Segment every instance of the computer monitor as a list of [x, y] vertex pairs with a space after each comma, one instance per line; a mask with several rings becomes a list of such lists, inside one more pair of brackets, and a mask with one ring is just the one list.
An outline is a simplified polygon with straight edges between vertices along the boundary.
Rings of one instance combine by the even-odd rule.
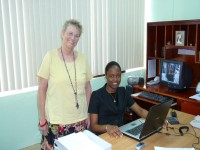
[[165, 86], [167, 86], [169, 90], [177, 91], [184, 90], [190, 87], [192, 83], [192, 70], [191, 68], [187, 66], [185, 62], [181, 61], [171, 60], [163, 59], [161, 60], [160, 75], [160, 83]]

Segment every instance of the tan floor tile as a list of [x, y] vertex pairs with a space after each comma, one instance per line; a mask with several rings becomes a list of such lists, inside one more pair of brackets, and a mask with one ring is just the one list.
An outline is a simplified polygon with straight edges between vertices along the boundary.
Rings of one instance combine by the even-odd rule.
[[31, 146], [21, 149], [24, 150], [41, 150], [40, 144], [36, 144]]

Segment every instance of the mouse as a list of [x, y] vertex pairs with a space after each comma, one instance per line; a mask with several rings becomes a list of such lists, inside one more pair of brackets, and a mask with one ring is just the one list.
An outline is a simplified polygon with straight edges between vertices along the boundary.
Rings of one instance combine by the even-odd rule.
[[175, 111], [173, 109], [171, 112], [171, 116], [173, 117], [177, 117], [177, 115]]
[[158, 76], [157, 75], [154, 79], [155, 82], [159, 82], [160, 81], [160, 77]]

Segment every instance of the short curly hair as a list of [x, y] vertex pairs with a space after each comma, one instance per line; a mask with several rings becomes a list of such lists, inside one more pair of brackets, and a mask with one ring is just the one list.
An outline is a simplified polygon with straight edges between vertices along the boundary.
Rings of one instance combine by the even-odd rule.
[[62, 33], [64, 33], [69, 25], [72, 25], [76, 27], [79, 31], [79, 38], [81, 36], [82, 32], [82, 26], [79, 21], [78, 21], [74, 19], [72, 19], [65, 21], [65, 22], [62, 29]]

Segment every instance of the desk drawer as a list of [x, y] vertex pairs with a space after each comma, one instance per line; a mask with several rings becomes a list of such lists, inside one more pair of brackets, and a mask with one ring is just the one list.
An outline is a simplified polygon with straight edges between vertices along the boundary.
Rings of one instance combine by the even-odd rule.
[[181, 101], [181, 111], [191, 114], [196, 115], [200, 115], [200, 103], [198, 104], [199, 103], [195, 103], [187, 101]]

